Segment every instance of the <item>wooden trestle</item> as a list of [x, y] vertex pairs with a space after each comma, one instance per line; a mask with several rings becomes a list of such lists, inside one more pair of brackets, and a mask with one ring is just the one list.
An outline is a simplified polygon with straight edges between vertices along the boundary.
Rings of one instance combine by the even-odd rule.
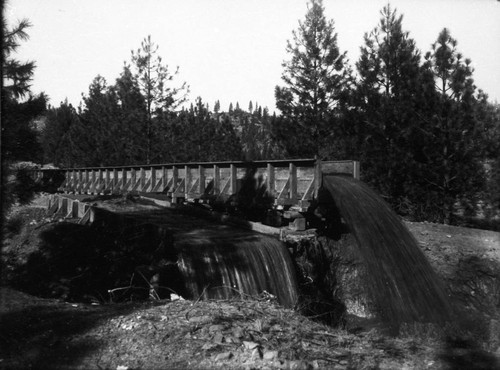
[[111, 167], [70, 168], [57, 170], [51, 169], [40, 169], [35, 171], [35, 178], [40, 180], [57, 172], [65, 175], [59, 191], [76, 194], [121, 194], [133, 192], [144, 193], [167, 193], [172, 199], [172, 204], [182, 200], [203, 202], [224, 201], [240, 190], [244, 181], [251, 179], [259, 186], [265, 186], [267, 192], [275, 198], [275, 205], [295, 206], [303, 211], [309, 206], [309, 202], [317, 196], [323, 174], [338, 174], [359, 178], [359, 162], [350, 160], [346, 161], [321, 161], [313, 159], [296, 159], [292, 160], [257, 161], [251, 162], [209, 162], [142, 165]]

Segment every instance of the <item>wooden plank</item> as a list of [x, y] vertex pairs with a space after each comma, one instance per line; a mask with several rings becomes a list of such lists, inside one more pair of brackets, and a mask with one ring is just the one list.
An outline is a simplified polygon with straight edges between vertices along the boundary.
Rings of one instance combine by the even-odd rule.
[[126, 192], [127, 190], [127, 171], [124, 167], [122, 170], [122, 181], [121, 186], [122, 184], [121, 190], [122, 192]]
[[236, 194], [238, 190], [237, 187], [237, 167], [233, 164], [231, 164], [230, 167], [230, 190], [231, 194]]
[[297, 169], [295, 165], [296, 164], [291, 163], [289, 164], [290, 180], [290, 187], [289, 198], [294, 202], [296, 201], [297, 197]]
[[173, 181], [172, 184], [172, 192], [174, 193], [177, 187], [178, 181], [178, 167], [174, 166], [173, 165], [172, 171], [173, 175], [172, 176]]
[[132, 168], [131, 171], [130, 191], [134, 191], [137, 187], [138, 186], [137, 182], [137, 178], [136, 169]]
[[140, 191], [145, 191], [146, 177], [145, 173], [145, 169], [144, 167], [140, 167], [140, 176], [139, 181], [140, 187], [137, 189]]
[[150, 187], [149, 185], [146, 189], [146, 191], [153, 192], [156, 186], [156, 180], [157, 182], [156, 175], [156, 169], [153, 167], [151, 167], [151, 172], [150, 183]]
[[213, 183], [214, 181], [213, 190], [213, 194], [217, 196], [220, 194], [221, 194], [221, 190], [220, 185], [221, 187], [220, 176], [220, 168], [218, 165], [214, 165], [214, 176]]
[[267, 174], [266, 183], [268, 194], [269, 194], [274, 197], [275, 193], [275, 169], [273, 164], [269, 163], [268, 162], [267, 167]]
[[105, 170], [105, 174], [104, 189], [102, 190], [107, 191], [111, 190], [112, 186], [111, 179], [111, 172], [108, 168], [106, 169]]
[[166, 166], [162, 166], [162, 186], [161, 191], [163, 192], [167, 189], [169, 181], [168, 176], [168, 170]]
[[118, 184], [119, 180], [118, 175], [118, 169], [114, 168], [113, 171], [113, 177], [111, 187], [112, 192], [115, 193], [118, 188]]
[[200, 165], [198, 168], [198, 176], [199, 181], [198, 188], [198, 192], [200, 195], [204, 194], [205, 190], [205, 176], [204, 167]]

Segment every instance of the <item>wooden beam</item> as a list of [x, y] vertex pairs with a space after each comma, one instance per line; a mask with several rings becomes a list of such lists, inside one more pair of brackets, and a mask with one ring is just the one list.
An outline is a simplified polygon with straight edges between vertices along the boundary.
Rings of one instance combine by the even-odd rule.
[[198, 169], [199, 181], [198, 192], [200, 195], [204, 194], [205, 190], [205, 178], [204, 167], [200, 165], [199, 164]]
[[220, 194], [222, 189], [220, 188], [221, 184], [220, 179], [220, 168], [218, 165], [214, 165], [214, 177], [213, 182], [214, 180], [213, 190], [213, 194], [217, 196]]
[[274, 197], [275, 193], [275, 169], [273, 164], [269, 163], [268, 162], [267, 167], [267, 174], [266, 183], [268, 194], [269, 194]]
[[238, 189], [237, 188], [237, 167], [233, 164], [231, 164], [230, 167], [230, 190], [231, 194], [236, 194]]
[[154, 190], [156, 186], [156, 169], [155, 167], [151, 167], [151, 175], [150, 180], [151, 178], [151, 183], [150, 187], [145, 191], [154, 191]]
[[289, 166], [290, 180], [290, 190], [289, 197], [293, 203], [297, 200], [297, 169], [295, 164], [290, 162]]

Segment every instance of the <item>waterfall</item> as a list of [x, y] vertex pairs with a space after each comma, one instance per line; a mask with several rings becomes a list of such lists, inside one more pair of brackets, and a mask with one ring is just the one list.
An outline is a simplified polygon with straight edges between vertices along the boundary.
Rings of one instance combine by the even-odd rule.
[[330, 175], [323, 178], [323, 188], [327, 190], [334, 203], [329, 205], [337, 209], [355, 237], [363, 260], [366, 265], [369, 277], [368, 287], [377, 306], [377, 311], [385, 321], [396, 325], [405, 322], [419, 321], [424, 322], [440, 322], [451, 320], [451, 307], [437, 276], [419, 246], [417, 241], [397, 216], [389, 207], [386, 202], [365, 184], [352, 178]]
[[201, 297], [205, 299], [225, 299], [240, 295], [247, 296], [257, 296], [266, 291], [276, 296], [279, 303], [287, 307], [293, 307], [298, 299], [296, 275], [291, 258], [287, 249], [283, 243], [273, 238], [260, 234], [239, 230], [225, 228], [220, 230], [206, 229], [200, 229], [176, 235], [175, 247], [179, 253], [178, 264], [187, 291], [195, 298]]

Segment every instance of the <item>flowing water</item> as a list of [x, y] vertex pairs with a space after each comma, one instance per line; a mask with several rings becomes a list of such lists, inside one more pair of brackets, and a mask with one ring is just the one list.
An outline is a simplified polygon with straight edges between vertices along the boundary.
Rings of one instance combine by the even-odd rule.
[[446, 295], [440, 284], [439, 280], [419, 246], [417, 241], [383, 199], [363, 183], [351, 178], [330, 175], [324, 176], [323, 187], [330, 193], [336, 206], [355, 237], [362, 257], [366, 265], [370, 281], [369, 289], [377, 305], [380, 316], [386, 321], [395, 325], [405, 322], [440, 322], [451, 320], [451, 309]]
[[265, 291], [277, 297], [279, 303], [287, 307], [294, 307], [298, 297], [296, 276], [292, 261], [288, 251], [282, 242], [267, 236], [240, 230], [228, 229], [219, 230], [209, 229], [199, 229], [176, 236], [176, 248], [179, 252], [178, 264], [187, 290], [195, 299], [199, 297], [215, 299], [225, 299], [236, 296], [259, 296]]

